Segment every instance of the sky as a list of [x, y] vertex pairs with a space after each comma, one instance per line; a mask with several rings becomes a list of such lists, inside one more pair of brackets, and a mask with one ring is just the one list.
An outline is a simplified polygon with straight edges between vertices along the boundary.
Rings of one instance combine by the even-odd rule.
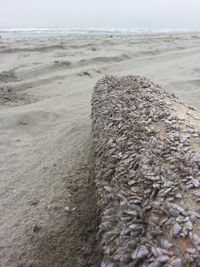
[[183, 29], [200, 29], [200, 0], [0, 0], [0, 28], [41, 27], [55, 27], [78, 28], [92, 27], [103, 28], [160, 28]]

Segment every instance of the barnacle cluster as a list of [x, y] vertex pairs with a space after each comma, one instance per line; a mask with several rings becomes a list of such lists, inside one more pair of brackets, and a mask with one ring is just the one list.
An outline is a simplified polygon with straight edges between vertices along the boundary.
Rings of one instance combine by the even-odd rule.
[[[165, 91], [159, 86], [146, 79], [135, 76], [116, 77], [108, 76], [98, 81], [94, 89], [92, 101], [92, 129], [95, 164], [95, 181], [97, 188], [98, 203], [101, 210], [101, 221], [99, 227], [99, 232], [101, 239], [101, 245], [103, 252], [102, 267], [127, 266], [159, 267], [182, 266], [200, 266], [200, 209], [199, 205], [200, 195], [200, 155], [198, 151], [198, 143], [200, 143], [200, 136], [198, 130], [192, 124], [194, 109], [185, 105], [174, 96]], [[179, 108], [185, 110], [186, 116], [179, 116]], [[186, 117], [191, 115], [190, 124]]]

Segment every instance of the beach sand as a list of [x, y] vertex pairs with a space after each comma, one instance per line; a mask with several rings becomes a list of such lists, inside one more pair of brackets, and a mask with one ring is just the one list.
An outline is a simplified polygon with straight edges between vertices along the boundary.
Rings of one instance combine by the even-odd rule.
[[118, 75], [120, 76], [129, 74], [145, 76], [180, 97], [180, 99], [200, 110], [200, 50], [199, 46], [200, 34], [180, 34], [178, 35], [155, 35], [124, 37], [109, 37], [27, 40], [0, 40], [0, 174], [0, 266], [68, 266], [99, 266], [101, 254], [98, 248], [98, 238], [96, 234], [98, 226], [98, 213], [95, 197], [95, 189], [93, 183], [93, 162], [90, 133], [91, 129], [90, 114], [91, 108], [90, 104], [93, 88], [97, 80], [106, 74]]

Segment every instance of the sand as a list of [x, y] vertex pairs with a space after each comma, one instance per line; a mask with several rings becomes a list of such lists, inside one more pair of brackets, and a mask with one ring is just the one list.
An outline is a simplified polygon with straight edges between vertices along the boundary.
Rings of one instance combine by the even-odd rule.
[[132, 74], [144, 76], [151, 79], [166, 89], [174, 93], [187, 103], [194, 106], [200, 111], [200, 50], [199, 45], [200, 35], [194, 34], [180, 35], [159, 35], [152, 36], [84, 38], [29, 40], [14, 41], [0, 39], [0, 181], [0, 266], [68, 266], [99, 266], [101, 254], [98, 248], [98, 235], [96, 235], [98, 224], [98, 217], [93, 180], [93, 158], [91, 150], [90, 128], [90, 102], [93, 88], [97, 80], [105, 74], [120, 75]]

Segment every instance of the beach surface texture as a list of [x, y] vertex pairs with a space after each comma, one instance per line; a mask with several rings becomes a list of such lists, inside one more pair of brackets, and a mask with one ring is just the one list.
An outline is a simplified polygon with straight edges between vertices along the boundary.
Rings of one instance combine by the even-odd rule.
[[92, 152], [91, 123], [90, 119], [92, 91], [97, 81], [105, 75], [138, 75], [149, 78], [160, 85], [168, 91], [174, 93], [187, 104], [195, 107], [200, 111], [200, 70], [199, 66], [200, 54], [199, 42], [200, 34], [178, 34], [176, 35], [154, 35], [123, 37], [108, 37], [20, 40], [0, 40], [0, 175], [0, 266], [4, 267], [33, 266], [65, 266], [69, 267], [80, 266], [99, 266], [102, 256], [98, 246], [100, 240], [97, 234], [99, 223], [99, 206], [96, 202], [94, 179], [94, 156]]

